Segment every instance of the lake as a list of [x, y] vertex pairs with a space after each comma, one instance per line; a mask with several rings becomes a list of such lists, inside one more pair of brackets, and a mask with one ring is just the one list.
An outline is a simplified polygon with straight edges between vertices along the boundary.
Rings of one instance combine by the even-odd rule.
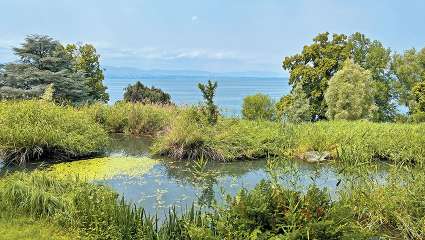
[[201, 93], [197, 87], [197, 83], [205, 83], [210, 79], [218, 82], [218, 87], [216, 95], [216, 102], [224, 114], [228, 116], [239, 115], [244, 97], [258, 93], [263, 93], [268, 95], [277, 101], [284, 95], [289, 93], [290, 89], [287, 78], [283, 77], [216, 77], [210, 78], [202, 76], [148, 76], [140, 78], [105, 78], [105, 83], [109, 89], [107, 91], [110, 95], [110, 103], [114, 103], [118, 100], [122, 99], [124, 90], [128, 85], [140, 81], [145, 85], [160, 88], [171, 95], [173, 103], [181, 105], [197, 104], [202, 101], [202, 97]]

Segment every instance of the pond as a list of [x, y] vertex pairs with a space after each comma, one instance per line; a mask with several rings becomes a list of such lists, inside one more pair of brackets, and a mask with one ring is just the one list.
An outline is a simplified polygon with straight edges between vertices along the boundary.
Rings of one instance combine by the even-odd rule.
[[227, 194], [235, 195], [241, 188], [251, 189], [263, 179], [269, 179], [273, 176], [278, 176], [278, 180], [290, 188], [296, 178], [297, 188], [315, 183], [319, 186], [328, 188], [332, 196], [338, 189], [339, 175], [327, 164], [312, 164], [283, 160], [284, 167], [280, 166], [276, 168], [281, 170], [289, 166], [296, 165], [296, 172], [274, 171], [270, 165], [272, 161], [261, 160], [224, 163], [211, 162], [173, 161], [169, 159], [152, 157], [149, 152], [150, 140], [145, 138], [139, 138], [122, 135], [113, 135], [113, 139], [106, 157], [102, 158], [55, 164], [49, 167], [53, 172], [61, 175], [74, 174], [93, 182], [111, 187], [128, 201], [144, 208], [148, 213], [162, 215], [173, 205], [179, 210], [190, 207], [193, 203], [199, 206], [208, 206], [216, 201], [221, 202]]
[[[263, 179], [271, 178], [267, 160], [244, 161], [225, 163], [210, 162], [204, 164], [196, 162], [178, 161], [162, 158], [151, 158], [149, 151], [150, 142], [148, 139], [131, 137], [122, 135], [115, 135], [108, 155], [115, 157], [127, 157], [129, 162], [144, 158], [149, 161], [155, 160], [153, 164], [148, 164], [148, 169], [140, 169], [141, 174], [125, 173], [104, 179], [98, 179], [94, 182], [110, 186], [128, 200], [139, 206], [143, 206], [149, 213], [153, 214], [157, 213], [161, 215], [171, 206], [178, 208], [190, 207], [192, 203], [208, 205], [215, 199], [221, 202], [226, 194], [235, 194], [242, 188], [251, 189]], [[331, 192], [331, 194], [335, 192], [338, 181], [337, 174], [328, 165], [318, 165], [303, 163], [297, 163], [297, 173], [300, 184], [307, 186], [314, 182], [323, 187], [327, 187]], [[293, 177], [293, 173], [286, 175], [280, 173], [280, 180], [289, 185]]]

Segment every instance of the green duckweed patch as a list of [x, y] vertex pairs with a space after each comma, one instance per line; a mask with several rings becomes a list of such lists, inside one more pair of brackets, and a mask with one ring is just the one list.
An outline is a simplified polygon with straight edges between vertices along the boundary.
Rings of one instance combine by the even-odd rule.
[[152, 167], [158, 163], [157, 160], [146, 157], [137, 158], [135, 157], [102, 157], [104, 158], [99, 158], [69, 162], [66, 162], [54, 165], [49, 168], [50, 173], [60, 178], [75, 177], [89, 181], [110, 179], [116, 176], [122, 175], [131, 176], [139, 176], [148, 172]]

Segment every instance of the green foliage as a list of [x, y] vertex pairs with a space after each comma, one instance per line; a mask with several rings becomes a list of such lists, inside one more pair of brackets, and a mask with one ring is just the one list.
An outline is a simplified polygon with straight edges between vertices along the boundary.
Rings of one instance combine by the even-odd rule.
[[198, 83], [198, 87], [201, 91], [202, 92], [206, 107], [205, 111], [208, 118], [209, 123], [213, 125], [217, 122], [218, 117], [219, 113], [218, 108], [214, 102], [215, 90], [216, 92], [217, 86], [218, 86], [216, 81], [214, 83], [210, 80], [209, 79], [207, 84], [204, 84]]
[[47, 36], [37, 35], [29, 35], [20, 47], [13, 49], [15, 54], [20, 60], [15, 63], [8, 63], [1, 67], [0, 74], [0, 99], [28, 99], [40, 97], [50, 84], [54, 84], [55, 90], [53, 97], [56, 102], [78, 104], [93, 101], [106, 101], [108, 95], [104, 92], [106, 88], [102, 85], [103, 74], [99, 67], [99, 58], [94, 49], [91, 45], [85, 45], [72, 52], [70, 48], [66, 48], [57, 41]]
[[273, 156], [298, 158], [308, 151], [329, 152], [333, 159], [342, 163], [372, 163], [378, 161], [385, 161], [393, 163], [410, 165], [414, 164], [421, 165], [425, 163], [425, 153], [422, 147], [425, 143], [425, 127], [421, 124], [374, 123], [365, 121], [334, 121], [295, 125], [260, 121], [256, 122], [252, 121], [232, 119], [219, 119], [216, 125], [210, 126], [207, 119], [196, 108], [189, 111], [184, 111], [173, 119], [171, 123], [163, 135], [155, 139], [153, 149], [155, 153], [178, 159], [197, 159], [202, 155], [209, 159], [221, 161], [232, 161], [240, 159], [253, 159]]
[[325, 98], [328, 107], [326, 115], [329, 119], [343, 119], [347, 120], [368, 119], [373, 119], [373, 115], [376, 109], [373, 99], [373, 90], [371, 86], [372, 82], [372, 76], [369, 71], [354, 63], [350, 60], [346, 60], [342, 69], [337, 72], [329, 81], [329, 86], [326, 91]]
[[127, 102], [134, 102], [132, 103], [138, 102], [146, 104], [171, 104], [170, 95], [164, 92], [160, 89], [153, 87], [150, 88], [145, 86], [139, 81], [138, 81], [133, 85], [129, 85], [125, 90], [124, 97], [124, 101]]
[[351, 229], [350, 220], [350, 216], [346, 211], [345, 215], [336, 215], [335, 207], [330, 198], [326, 190], [321, 190], [315, 187], [311, 187], [304, 195], [299, 192], [289, 190], [284, 188], [280, 185], [262, 180], [252, 191], [242, 190], [238, 193], [236, 197], [230, 199], [227, 208], [218, 212], [220, 216], [217, 221], [217, 230], [224, 239], [269, 239], [273, 237], [277, 239], [344, 239], [344, 237], [351, 236], [355, 230]]
[[275, 119], [275, 107], [273, 102], [271, 98], [267, 95], [262, 94], [258, 93], [258, 94], [250, 96], [246, 96], [243, 100], [242, 113], [243, 118], [249, 120], [270, 120], [270, 121]]
[[80, 110], [88, 115], [93, 119], [104, 127], [108, 132], [115, 133], [125, 133], [140, 136], [154, 136], [165, 130], [170, 124], [172, 118], [177, 114], [178, 110], [177, 108], [171, 105], [166, 105], [164, 106], [138, 103], [132, 103], [118, 102], [112, 106], [104, 104], [92, 104], [81, 107]]
[[106, 88], [103, 84], [104, 76], [103, 71], [100, 66], [100, 55], [98, 55], [94, 46], [90, 44], [79, 45], [69, 44], [65, 47], [68, 54], [72, 56], [74, 63], [74, 69], [79, 72], [83, 73], [86, 79], [89, 90], [89, 94], [93, 99], [97, 101], [106, 102], [109, 100], [109, 96], [106, 92]]
[[412, 90], [412, 93], [414, 97], [414, 112], [425, 112], [425, 82], [420, 82], [415, 85]]
[[425, 239], [425, 197], [423, 193], [425, 190], [425, 175], [422, 168], [416, 169], [410, 169], [395, 167], [389, 169], [384, 185], [381, 181], [372, 180], [368, 177], [360, 179], [346, 187], [340, 194], [340, 200], [339, 204], [349, 206], [360, 228], [374, 232], [386, 239]]
[[105, 131], [88, 116], [70, 107], [65, 107], [57, 106], [49, 102], [29, 100], [30, 101], [14, 101], [0, 102], [0, 153], [6, 162], [10, 162], [20, 164], [37, 160], [48, 160], [54, 156], [55, 160], [64, 159], [68, 159], [101, 152], [107, 144], [108, 137]]
[[300, 54], [284, 58], [283, 65], [282, 65], [285, 70], [289, 70], [290, 72], [289, 84], [294, 88], [298, 86], [304, 91], [309, 102], [311, 114], [317, 114], [324, 117], [326, 110], [326, 105], [324, 99], [324, 92], [326, 91], [329, 79], [339, 70], [343, 62], [349, 57], [350, 51], [349, 47], [347, 45], [347, 36], [335, 34], [330, 38], [328, 32], [320, 34], [313, 39], [313, 44], [305, 46]]
[[312, 119], [312, 114], [310, 105], [308, 100], [301, 86], [296, 86], [292, 93], [286, 97], [286, 102], [287, 106], [283, 105], [281, 106], [286, 106], [282, 110], [282, 121], [290, 123], [296, 123], [307, 122]]
[[310, 105], [309, 110], [313, 116], [317, 114], [320, 118], [324, 118], [327, 110], [327, 106], [324, 95], [328, 87], [329, 81], [342, 67], [345, 60], [349, 58], [353, 59], [354, 63], [358, 64], [365, 69], [371, 71], [372, 79], [371, 87], [375, 89], [373, 99], [376, 104], [377, 108], [375, 119], [379, 121], [391, 121], [395, 116], [396, 112], [396, 108], [393, 101], [394, 97], [393, 86], [392, 72], [390, 68], [391, 54], [391, 50], [384, 48], [380, 41], [372, 41], [360, 33], [356, 33], [348, 37], [343, 34], [336, 34], [330, 39], [328, 32], [317, 35], [313, 40], [313, 43], [304, 47], [302, 52], [293, 56], [286, 57], [283, 62], [283, 68], [290, 71], [289, 83], [293, 86], [293, 91], [298, 87], [303, 91]]
[[415, 105], [416, 103], [414, 94], [412, 90], [417, 84], [425, 81], [425, 48], [417, 52], [414, 48], [403, 53], [403, 55], [399, 54], [396, 54], [393, 61], [392, 68], [397, 78], [396, 88], [399, 98], [400, 103], [406, 105], [409, 109], [411, 113], [415, 113]]
[[41, 95], [41, 100], [49, 102], [52, 102], [53, 101], [54, 93], [54, 84], [49, 84], [47, 88], [45, 90], [42, 96]]

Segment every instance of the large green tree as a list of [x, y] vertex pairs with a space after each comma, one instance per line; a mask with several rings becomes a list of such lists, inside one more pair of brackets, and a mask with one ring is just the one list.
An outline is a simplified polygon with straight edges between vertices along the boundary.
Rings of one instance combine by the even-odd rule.
[[57, 41], [47, 36], [41, 35], [31, 35], [27, 37], [22, 45], [13, 49], [15, 54], [18, 58], [18, 62], [8, 63], [1, 67], [0, 74], [0, 99], [36, 98], [41, 96], [49, 85], [54, 89], [53, 100], [57, 102], [67, 102], [75, 104], [100, 100], [105, 102], [105, 98], [99, 98], [93, 91], [90, 84], [90, 75], [83, 69], [79, 69], [77, 62], [77, 58], [71, 54], [64, 46]]
[[419, 51], [412, 49], [405, 51], [404, 54], [395, 54], [393, 62], [392, 67], [397, 78], [396, 88], [399, 98], [400, 104], [407, 106], [409, 109], [410, 113], [414, 113], [417, 111], [418, 97], [418, 91], [414, 91], [415, 86], [419, 89], [420, 85], [425, 82], [425, 47]]
[[335, 34], [330, 38], [328, 32], [322, 33], [315, 37], [312, 44], [304, 46], [302, 52], [285, 58], [282, 65], [284, 69], [290, 71], [289, 83], [294, 89], [298, 87], [303, 90], [309, 103], [312, 113], [324, 117], [326, 112], [326, 105], [324, 99], [324, 93], [328, 86], [329, 79], [337, 72], [344, 61], [349, 57], [350, 53], [349, 49], [347, 46], [347, 36], [340, 34]]
[[106, 92], [107, 87], [103, 85], [104, 76], [102, 68], [100, 66], [100, 56], [97, 52], [94, 46], [90, 44], [77, 45], [73, 44], [68, 44], [66, 47], [66, 51], [71, 55], [74, 61], [74, 66], [75, 70], [83, 73], [90, 91], [89, 93], [95, 100], [107, 102], [109, 100], [109, 96]]
[[391, 53], [390, 49], [385, 48], [379, 41], [372, 41], [364, 35], [360, 33], [356, 33], [350, 36], [342, 34], [333, 34], [332, 39], [327, 32], [320, 34], [313, 39], [313, 43], [304, 47], [301, 53], [285, 58], [282, 65], [285, 70], [289, 70], [290, 74], [289, 82], [294, 89], [299, 85], [304, 92], [309, 102], [311, 113], [320, 117], [326, 117], [327, 105], [324, 96], [330, 79], [341, 69], [344, 61], [349, 58], [365, 69], [370, 70], [373, 81], [371, 86], [379, 91], [375, 91], [374, 100], [378, 108], [373, 120], [386, 121], [390, 120], [394, 117], [396, 110], [394, 103], [394, 94], [392, 90], [393, 79], [390, 72]]
[[347, 120], [368, 119], [373, 119], [377, 108], [374, 101], [374, 92], [371, 86], [373, 83], [372, 73], [368, 70], [366, 70], [359, 65], [354, 63], [350, 60], [346, 60], [342, 69], [335, 74], [329, 81], [329, 86], [325, 93], [325, 99], [328, 107], [326, 115], [329, 119], [343, 119]]

